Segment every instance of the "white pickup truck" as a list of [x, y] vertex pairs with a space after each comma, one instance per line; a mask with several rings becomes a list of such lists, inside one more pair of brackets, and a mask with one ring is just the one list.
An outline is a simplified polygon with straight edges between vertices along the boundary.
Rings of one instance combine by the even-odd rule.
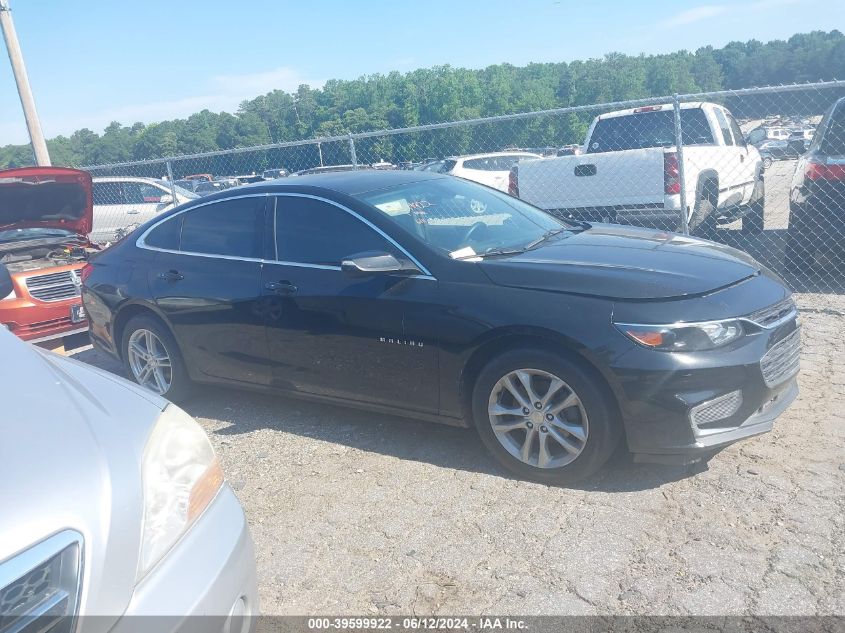
[[[680, 161], [675, 136], [673, 106], [669, 104], [642, 107], [603, 114], [593, 119], [581, 154], [534, 160], [522, 160], [511, 170], [509, 193], [559, 216], [592, 221], [614, 222], [676, 230], [681, 227], [681, 202]], [[742, 230], [754, 234], [763, 230], [764, 192], [762, 160], [756, 148], [747, 144], [738, 125], [728, 110], [714, 103], [683, 103], [680, 111], [689, 230], [702, 235], [714, 235], [717, 224], [742, 219]]]

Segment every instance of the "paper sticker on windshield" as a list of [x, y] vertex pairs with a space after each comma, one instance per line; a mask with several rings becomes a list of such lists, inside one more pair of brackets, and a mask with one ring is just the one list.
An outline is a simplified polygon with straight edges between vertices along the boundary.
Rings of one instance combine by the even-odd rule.
[[456, 250], [450, 253], [450, 257], [454, 259], [458, 259], [464, 261], [482, 261], [482, 257], [478, 257], [476, 253], [472, 247], [467, 246], [463, 248]]

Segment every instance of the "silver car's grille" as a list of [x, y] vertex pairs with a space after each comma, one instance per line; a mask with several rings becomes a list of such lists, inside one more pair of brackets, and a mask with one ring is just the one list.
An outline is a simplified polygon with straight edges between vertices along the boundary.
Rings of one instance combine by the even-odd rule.
[[779, 323], [786, 320], [792, 315], [798, 312], [792, 297], [790, 297], [782, 301], [757, 311], [746, 317], [747, 319], [764, 328], [771, 328], [775, 326]]
[[81, 285], [79, 281], [78, 271], [64, 271], [62, 272], [34, 276], [26, 278], [27, 290], [32, 297], [42, 301], [49, 302], [61, 301], [81, 295]]
[[49, 538], [0, 564], [0, 633], [16, 633], [26, 631], [38, 631], [42, 633], [70, 633], [73, 629], [78, 606], [81, 572], [82, 536], [72, 531], [66, 531]]
[[777, 385], [797, 374], [800, 368], [800, 329], [797, 329], [786, 337], [771, 347], [761, 360], [760, 364], [764, 380], [767, 386], [772, 387]]
[[79, 281], [79, 273], [74, 270], [68, 270], [58, 273], [51, 273], [47, 275], [37, 275], [26, 278], [26, 288], [32, 297], [41, 301], [63, 301], [80, 295], [82, 286]]

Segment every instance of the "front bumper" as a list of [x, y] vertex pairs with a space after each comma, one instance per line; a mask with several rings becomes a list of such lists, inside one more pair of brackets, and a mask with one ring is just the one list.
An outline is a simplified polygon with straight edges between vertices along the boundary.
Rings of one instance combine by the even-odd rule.
[[231, 488], [225, 486], [202, 516], [165, 557], [137, 586], [126, 611], [112, 629], [112, 633], [143, 633], [154, 630], [158, 633], [178, 632], [185, 633], [219, 631], [223, 633], [246, 633], [254, 630], [258, 607], [257, 579], [253, 545], [243, 511]]
[[785, 411], [798, 394], [797, 376], [800, 351], [800, 328], [794, 319], [773, 330], [764, 330], [748, 336], [747, 340], [730, 349], [683, 354], [652, 351], [638, 346], [620, 358], [613, 370], [619, 382], [619, 403], [629, 448], [637, 462], [688, 464], [705, 459], [731, 443], [772, 430], [775, 419]]

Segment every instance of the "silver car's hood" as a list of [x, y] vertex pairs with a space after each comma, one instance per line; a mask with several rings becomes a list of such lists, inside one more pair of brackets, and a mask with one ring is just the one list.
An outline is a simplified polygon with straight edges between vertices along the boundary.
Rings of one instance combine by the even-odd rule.
[[[80, 613], [119, 616], [129, 603], [136, 580], [143, 509], [140, 464], [146, 439], [166, 402], [111, 374], [22, 343], [0, 327], [0, 350], [4, 367], [0, 387], [4, 411], [0, 431], [0, 561], [4, 561], [49, 536], [67, 528], [83, 534], [83, 577]], [[112, 618], [95, 618], [86, 623], [104, 631], [111, 626]]]

